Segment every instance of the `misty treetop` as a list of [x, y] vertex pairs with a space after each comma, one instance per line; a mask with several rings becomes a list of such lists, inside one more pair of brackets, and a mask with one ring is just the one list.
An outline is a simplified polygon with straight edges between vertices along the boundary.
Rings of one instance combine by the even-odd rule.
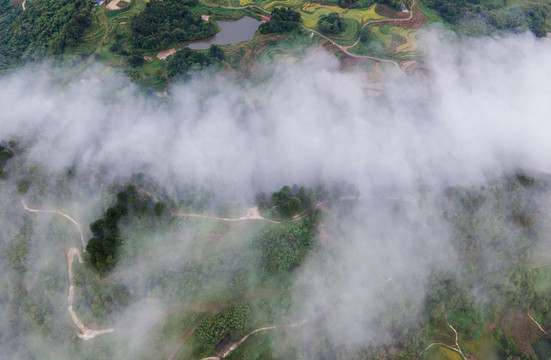
[[[446, 21], [460, 27], [462, 33], [484, 35], [488, 33], [505, 32], [520, 32], [528, 30], [532, 31], [537, 37], [545, 37], [547, 33], [546, 29], [547, 27], [546, 23], [551, 9], [551, 4], [544, 2], [538, 2], [528, 1], [527, 4], [516, 5], [513, 3], [505, 1], [482, 2], [479, 0], [423, 0], [424, 4], [432, 9], [437, 10], [439, 15]], [[477, 26], [477, 22], [483, 23]]]
[[302, 213], [309, 215], [316, 216], [316, 206], [324, 202], [328, 202], [339, 199], [343, 197], [359, 197], [359, 190], [353, 185], [345, 182], [341, 182], [328, 186], [321, 184], [311, 187], [307, 187], [295, 185], [291, 186], [285, 185], [278, 191], [273, 193], [269, 196], [263, 192], [256, 195], [256, 200], [259, 211], [266, 213], [270, 217], [280, 220], [288, 220]]
[[5, 178], [8, 175], [4, 173], [4, 168], [7, 164], [9, 159], [13, 158], [15, 152], [14, 151], [10, 145], [6, 147], [0, 144], [0, 180]]
[[127, 185], [123, 190], [117, 193], [117, 200], [115, 204], [106, 210], [105, 216], [97, 220], [90, 224], [90, 229], [93, 236], [88, 242], [86, 249], [88, 256], [88, 260], [93, 269], [103, 276], [115, 268], [120, 257], [120, 249], [123, 243], [120, 233], [119, 227], [121, 219], [130, 215], [145, 215], [149, 217], [150, 221], [154, 221], [165, 212], [165, 207], [164, 203], [158, 202], [154, 203], [149, 197], [139, 193], [134, 185]]
[[133, 44], [138, 48], [154, 50], [164, 49], [179, 42], [201, 39], [209, 37], [213, 35], [219, 30], [214, 20], [204, 21], [199, 14], [192, 12], [185, 2], [178, 0], [152, 0], [147, 3], [144, 11], [134, 17], [131, 24]]

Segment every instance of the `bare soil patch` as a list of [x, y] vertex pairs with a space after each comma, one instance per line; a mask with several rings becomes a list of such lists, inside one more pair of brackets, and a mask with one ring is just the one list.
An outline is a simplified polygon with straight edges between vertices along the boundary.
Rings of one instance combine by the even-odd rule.
[[[416, 3], [413, 10], [407, 13], [397, 12], [397, 16], [393, 19], [377, 22], [378, 24], [383, 25], [390, 25], [406, 27], [416, 29], [420, 28], [425, 24], [426, 18], [422, 11], [421, 11]], [[411, 15], [411, 19], [406, 19]], [[404, 17], [399, 17], [402, 15]]]
[[118, 10], [128, 5], [129, 4], [123, 4], [119, 5], [119, 2], [122, 1], [128, 3], [132, 2], [129, 0], [112, 0], [106, 5], [106, 9], [109, 10]]
[[512, 337], [519, 350], [523, 353], [528, 355], [537, 356], [531, 344], [537, 341], [543, 334], [536, 324], [524, 313], [519, 310], [513, 310], [504, 314], [500, 322], [501, 327], [507, 335]]
[[409, 16], [409, 12], [396, 11], [396, 10], [392, 8], [385, 4], [377, 4], [375, 8], [376, 15], [377, 14], [386, 17], [391, 18], [395, 18], [399, 19], [406, 18]]
[[159, 52], [156, 56], [157, 58], [161, 60], [165, 60], [171, 55], [177, 52], [175, 48], [172, 48], [167, 50]]

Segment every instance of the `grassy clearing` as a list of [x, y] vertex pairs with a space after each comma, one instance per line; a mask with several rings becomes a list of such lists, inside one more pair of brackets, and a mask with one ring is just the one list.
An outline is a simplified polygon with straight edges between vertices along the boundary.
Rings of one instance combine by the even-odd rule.
[[465, 340], [460, 344], [463, 350], [468, 350], [472, 354], [478, 359], [493, 360], [498, 360], [497, 351], [496, 347], [495, 342], [491, 333], [487, 333], [482, 336], [479, 340]]

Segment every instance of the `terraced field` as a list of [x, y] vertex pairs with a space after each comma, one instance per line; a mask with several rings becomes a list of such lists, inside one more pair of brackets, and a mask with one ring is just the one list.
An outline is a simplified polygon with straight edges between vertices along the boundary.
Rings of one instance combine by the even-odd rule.
[[306, 2], [301, 7], [299, 11], [303, 19], [305, 26], [310, 27], [316, 27], [317, 23], [321, 16], [328, 15], [333, 12], [340, 14], [344, 18], [353, 20], [359, 23], [363, 26], [367, 21], [387, 19], [375, 12], [375, 5], [374, 5], [367, 9], [344, 9], [338, 6], [326, 5], [322, 5], [318, 3]]

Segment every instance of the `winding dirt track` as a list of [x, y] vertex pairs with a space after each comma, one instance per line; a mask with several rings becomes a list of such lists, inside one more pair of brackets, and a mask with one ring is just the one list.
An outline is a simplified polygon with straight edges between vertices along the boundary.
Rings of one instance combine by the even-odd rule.
[[538, 327], [544, 334], [548, 336], [549, 335], [547, 331], [545, 331], [541, 325], [530, 315], [530, 309], [528, 309], [527, 314], [527, 315]]
[[82, 263], [82, 258], [80, 252], [77, 248], [73, 247], [69, 249], [67, 254], [68, 266], [69, 284], [68, 307], [68, 311], [73, 321], [82, 332], [78, 334], [79, 338], [80, 338], [86, 341], [92, 339], [97, 336], [100, 335], [113, 332], [115, 330], [111, 328], [110, 329], [94, 330], [86, 327], [76, 314], [73, 309], [74, 291], [74, 281], [72, 271], [72, 265], [75, 255], [80, 263]]
[[[359, 43], [360, 39], [359, 36], [356, 42], [351, 45], [347, 46], [343, 46], [338, 44], [334, 41], [329, 38], [318, 31], [311, 28], [309, 28], [304, 25], [302, 25], [303, 28], [312, 32], [323, 38], [339, 49], [342, 52], [348, 56], [355, 58], [362, 59], [367, 59], [375, 61], [385, 62], [390, 63], [396, 66], [399, 70], [403, 70], [400, 66], [398, 62], [388, 59], [379, 58], [367, 55], [357, 55], [351, 53], [347, 50], [355, 46]], [[413, 16], [413, 11], [415, 4], [415, 0], [413, 0], [409, 14], [409, 17], [405, 18], [392, 19], [392, 18], [374, 20], [366, 22], [361, 28], [361, 30], [370, 25], [376, 23], [380, 23], [392, 21], [396, 23], [399, 22], [406, 22], [411, 20]]]
[[29, 212], [36, 213], [50, 213], [59, 215], [64, 217], [73, 223], [76, 227], [79, 233], [83, 249], [83, 252], [86, 252], [85, 247], [85, 243], [82, 231], [80, 226], [78, 222], [73, 218], [67, 214], [60, 211], [56, 209], [49, 210], [33, 209], [28, 207], [23, 199], [21, 199], [21, 202], [24, 209]]
[[453, 331], [455, 335], [455, 340], [456, 348], [453, 347], [443, 343], [432, 343], [430, 344], [419, 354], [418, 359], [422, 356], [423, 352], [424, 353], [431, 348], [435, 346], [441, 346], [446, 348], [457, 353], [461, 356], [463, 360], [467, 360], [460, 347], [458, 343], [458, 334], [457, 332], [452, 325], [448, 323], [448, 325]]
[[[273, 223], [279, 224], [284, 222], [279, 221], [275, 221], [264, 217], [259, 214], [258, 207], [252, 207], [247, 210], [247, 214], [245, 216], [238, 218], [231, 218], [219, 217], [201, 214], [195, 213], [189, 213], [174, 211], [170, 212], [175, 216], [181, 216], [211, 219], [230, 222], [235, 222], [247, 220], [260, 220], [268, 222]], [[303, 215], [293, 218], [286, 222], [292, 222], [297, 221], [305, 217], [305, 215]]]
[[245, 341], [251, 336], [259, 332], [277, 329], [297, 327], [302, 325], [314, 319], [318, 315], [308, 318], [300, 322], [296, 323], [289, 324], [283, 325], [277, 325], [266, 327], [259, 328], [251, 332], [245, 336], [240, 340], [236, 342], [231, 343], [228, 347], [224, 349], [216, 356], [207, 357], [200, 360], [220, 360], [226, 358], [230, 353], [236, 349]]
[[[392, 18], [374, 20], [366, 22], [361, 28], [360, 30], [362, 30], [366, 27], [372, 24], [392, 21], [396, 23], [397, 22], [405, 22], [410, 21], [413, 17], [413, 9], [415, 5], [415, 0], [413, 0], [411, 7], [411, 9], [409, 12], [409, 16], [406, 18], [390, 19]], [[358, 38], [354, 44], [344, 47], [346, 50], [355, 46], [359, 43], [360, 39], [359, 36]]]
[[[358, 55], [350, 53], [347, 49], [354, 47], [359, 43], [360, 39], [358, 38], [354, 44], [347, 46], [341, 46], [326, 36], [314, 29], [301, 25], [304, 29], [312, 32], [323, 38], [339, 49], [342, 52], [348, 56], [359, 59], [365, 59], [382, 62], [390, 63], [396, 66], [399, 70], [403, 70], [400, 66], [398, 62], [388, 59], [379, 58], [367, 55]], [[409, 17], [405, 18], [391, 18], [374, 20], [366, 22], [361, 28], [362, 29], [371, 24], [393, 21], [394, 23], [410, 21], [413, 17], [414, 8], [416, 4], [416, 0], [413, 0], [409, 14]], [[237, 7], [227, 6], [221, 6], [210, 4], [207, 2], [202, 1], [201, 3], [207, 6], [214, 6], [226, 9], [243, 9], [254, 8], [266, 13], [271, 13], [267, 10], [255, 5], [241, 6]]]
[[[89, 340], [99, 335], [113, 332], [115, 329], [108, 329], [96, 330], [86, 327], [73, 310], [74, 294], [74, 280], [72, 270], [72, 266], [75, 255], [80, 263], [83, 263], [80, 251], [75, 247], [71, 247], [68, 251], [67, 255], [69, 284], [68, 305], [68, 311], [74, 323], [82, 331], [77, 335], [83, 340]], [[77, 227], [83, 246], [83, 251], [85, 251], [85, 247], [83, 235], [79, 223], [67, 214], [56, 209], [50, 210], [44, 210], [29, 208], [22, 198], [21, 200], [22, 206], [26, 211], [34, 213], [50, 213], [62, 216], [69, 220]]]

